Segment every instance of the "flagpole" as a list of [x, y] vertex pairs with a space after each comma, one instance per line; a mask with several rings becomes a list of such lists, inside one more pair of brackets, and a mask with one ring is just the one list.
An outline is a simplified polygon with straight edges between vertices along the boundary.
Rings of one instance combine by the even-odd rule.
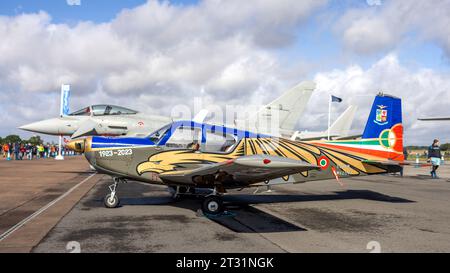
[[330, 140], [330, 128], [331, 124], [330, 126], [331, 118], [331, 107], [332, 101], [332, 97], [330, 94], [329, 101], [329, 105], [328, 120], [328, 130], [327, 128], [328, 136], [328, 140]]
[[[60, 109], [60, 117], [62, 117], [67, 114], [66, 112], [68, 108], [68, 97], [66, 93], [66, 92], [70, 92], [70, 85], [62, 84], [61, 87]], [[62, 135], [59, 135], [58, 152], [57, 156], [54, 158], [57, 160], [64, 160], [64, 157], [62, 153]]]

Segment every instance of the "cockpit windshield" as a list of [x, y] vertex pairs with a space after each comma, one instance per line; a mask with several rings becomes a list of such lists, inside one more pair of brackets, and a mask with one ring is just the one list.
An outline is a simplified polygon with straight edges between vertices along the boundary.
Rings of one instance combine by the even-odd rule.
[[90, 108], [91, 107], [87, 107], [85, 108], [84, 108], [80, 110], [74, 112], [68, 115], [71, 116], [90, 116], [91, 113]]
[[169, 125], [167, 125], [159, 129], [151, 134], [150, 134], [149, 138], [153, 143], [157, 143], [169, 132], [171, 128], [171, 124]]

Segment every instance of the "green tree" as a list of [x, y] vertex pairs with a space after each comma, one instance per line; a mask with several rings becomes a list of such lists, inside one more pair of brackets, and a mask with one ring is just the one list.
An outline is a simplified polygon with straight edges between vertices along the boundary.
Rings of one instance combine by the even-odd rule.
[[6, 143], [11, 143], [22, 142], [21, 138], [17, 135], [7, 135], [9, 136], [5, 137], [3, 141]]
[[450, 150], [450, 143], [446, 143], [441, 145], [441, 150], [446, 151]]
[[41, 136], [33, 136], [27, 141], [26, 142], [31, 144], [34, 145], [38, 145], [42, 143], [43, 142], [40, 137]]

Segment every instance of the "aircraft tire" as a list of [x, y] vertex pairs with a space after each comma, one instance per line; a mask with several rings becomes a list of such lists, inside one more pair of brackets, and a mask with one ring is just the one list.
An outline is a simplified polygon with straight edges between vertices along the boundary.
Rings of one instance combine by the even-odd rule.
[[115, 208], [119, 206], [119, 199], [117, 195], [114, 195], [114, 197], [111, 201], [111, 194], [108, 194], [104, 199], [104, 204], [106, 208]]
[[209, 196], [205, 198], [202, 204], [202, 211], [207, 214], [216, 215], [222, 213], [224, 208], [222, 199], [220, 197], [216, 196]]

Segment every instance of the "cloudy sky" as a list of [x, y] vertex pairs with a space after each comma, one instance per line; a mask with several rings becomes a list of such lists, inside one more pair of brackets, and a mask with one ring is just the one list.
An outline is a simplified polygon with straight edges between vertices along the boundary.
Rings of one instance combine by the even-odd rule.
[[360, 107], [352, 131], [362, 132], [374, 96], [380, 90], [403, 98], [405, 137], [406, 144], [427, 144], [436, 136], [444, 142], [450, 142], [450, 122], [418, 122], [418, 116], [450, 116], [450, 0], [276, 0], [207, 0], [203, 1], [85, 0], [11, 0], [0, 3], [0, 137], [13, 133], [26, 137], [31, 135], [15, 128], [26, 123], [56, 116], [59, 112], [59, 88], [62, 83], [70, 83], [72, 87], [71, 111], [93, 103], [111, 103], [125, 106], [153, 114], [169, 115], [175, 105], [192, 105], [195, 98], [200, 97], [206, 105], [255, 105], [268, 103], [288, 88], [303, 80], [315, 80], [318, 85], [305, 114], [298, 124], [300, 130], [326, 130], [328, 95], [332, 93], [343, 98], [343, 103], [333, 106], [334, 117], [351, 103]]

